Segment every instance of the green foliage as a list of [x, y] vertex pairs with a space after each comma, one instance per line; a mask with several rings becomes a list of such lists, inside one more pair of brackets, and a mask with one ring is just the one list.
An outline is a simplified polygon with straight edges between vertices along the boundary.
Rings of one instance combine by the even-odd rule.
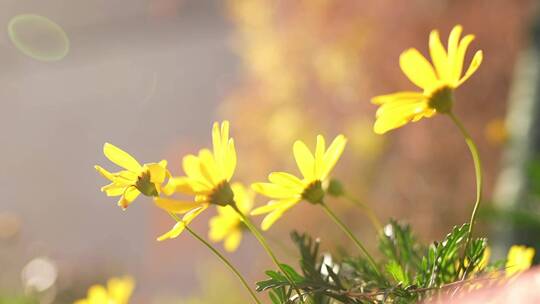
[[468, 228], [468, 224], [465, 224], [460, 227], [454, 227], [451, 233], [450, 232], [442, 242], [436, 242], [429, 246], [427, 254], [423, 257], [420, 271], [417, 277], [416, 282], [419, 286], [428, 288], [441, 286], [443, 284], [452, 282], [458, 279], [458, 269], [455, 265], [460, 263], [458, 250], [461, 244], [466, 240]]
[[[292, 278], [303, 294], [305, 303], [314, 304], [347, 303], [414, 303], [441, 293], [450, 293], [464, 283], [478, 275], [481, 271], [478, 266], [481, 262], [486, 246], [486, 239], [472, 239], [465, 253], [466, 242], [469, 225], [456, 226], [442, 241], [425, 246], [418, 242], [409, 225], [403, 225], [392, 219], [379, 236], [379, 250], [382, 256], [378, 263], [382, 275], [378, 274], [364, 257], [344, 255], [336, 264], [329, 263], [330, 255], [322, 255], [319, 250], [319, 242], [306, 234], [292, 233], [291, 236], [300, 253], [300, 273], [289, 265], [282, 265], [283, 270]], [[273, 304], [296, 303], [300, 301], [286, 277], [281, 271], [270, 270], [266, 272], [268, 279], [257, 283], [257, 291], [268, 291]]]

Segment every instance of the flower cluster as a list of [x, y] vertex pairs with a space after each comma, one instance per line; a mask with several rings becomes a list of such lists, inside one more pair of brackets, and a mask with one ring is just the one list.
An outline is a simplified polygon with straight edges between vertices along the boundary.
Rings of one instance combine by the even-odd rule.
[[[170, 230], [158, 237], [159, 241], [176, 238], [186, 230], [210, 249], [238, 276], [256, 303], [261, 303], [238, 271], [221, 253], [190, 228], [191, 222], [202, 212], [213, 205], [218, 213], [209, 222], [209, 239], [214, 242], [222, 242], [226, 251], [234, 251], [239, 247], [244, 231], [250, 231], [256, 237], [282, 274], [272, 274], [272, 280], [280, 280], [279, 286], [289, 285], [296, 293], [295, 300], [301, 302], [306, 298], [298, 286], [300, 276], [279, 261], [262, 234], [252, 223], [249, 216], [265, 215], [261, 225], [262, 230], [267, 230], [291, 208], [302, 201], [321, 207], [335, 224], [346, 234], [354, 245], [363, 253], [366, 263], [362, 271], [373, 274], [379, 281], [388, 271], [400, 285], [410, 282], [405, 269], [394, 259], [383, 267], [374, 259], [362, 243], [331, 209], [326, 202], [327, 195], [352, 199], [337, 179], [331, 179], [330, 175], [344, 151], [347, 141], [344, 135], [337, 135], [328, 146], [322, 134], [317, 136], [315, 150], [311, 151], [303, 141], [297, 140], [293, 145], [293, 155], [301, 176], [285, 172], [273, 172], [268, 175], [268, 182], [256, 182], [247, 187], [233, 179], [237, 164], [237, 154], [234, 140], [230, 135], [229, 121], [214, 122], [212, 129], [212, 149], [203, 148], [196, 154], [188, 154], [182, 158], [183, 175], [175, 176], [167, 168], [167, 161], [142, 165], [129, 154], [111, 144], [104, 144], [104, 156], [124, 170], [112, 173], [99, 166], [94, 168], [112, 183], [101, 188], [109, 196], [121, 196], [118, 205], [125, 209], [141, 194], [152, 198], [156, 206], [168, 213], [177, 222]], [[421, 88], [422, 92], [407, 91], [373, 97], [372, 102], [379, 105], [373, 129], [375, 133], [382, 134], [411, 122], [440, 113], [448, 115], [462, 133], [473, 157], [477, 181], [477, 196], [470, 222], [452, 231], [444, 242], [430, 246], [428, 257], [420, 264], [426, 266], [418, 270], [417, 283], [410, 285], [411, 291], [417, 285], [426, 285], [427, 290], [434, 286], [442, 287], [450, 275], [437, 273], [438, 269], [457, 268], [450, 271], [454, 278], [463, 280], [484, 270], [488, 266], [490, 252], [483, 239], [472, 239], [474, 224], [482, 192], [482, 173], [479, 155], [476, 146], [461, 122], [453, 113], [454, 91], [476, 72], [482, 61], [483, 51], [477, 51], [465, 73], [463, 68], [467, 49], [475, 37], [471, 34], [461, 38], [462, 27], [458, 25], [451, 30], [446, 50], [436, 30], [432, 31], [429, 38], [429, 52], [432, 60], [431, 64], [417, 49], [409, 49], [402, 53], [399, 59], [400, 67], [411, 82]], [[529, 268], [534, 254], [534, 249], [514, 245], [509, 252], [506, 264], [506, 276], [511, 277]], [[114, 304], [124, 304], [133, 286], [115, 281], [109, 284], [109, 290], [99, 286], [91, 289], [86, 303], [95, 303], [99, 299], [120, 295], [125, 298], [113, 300]], [[372, 211], [366, 210], [367, 214], [381, 237], [388, 236]], [[267, 204], [255, 208], [255, 192], [270, 199]], [[458, 245], [463, 241], [463, 256], [457, 259]]]

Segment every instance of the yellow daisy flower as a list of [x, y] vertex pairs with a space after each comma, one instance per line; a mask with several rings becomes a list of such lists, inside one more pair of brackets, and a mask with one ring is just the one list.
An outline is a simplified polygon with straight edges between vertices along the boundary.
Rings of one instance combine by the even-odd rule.
[[108, 280], [106, 287], [101, 285], [95, 285], [89, 288], [87, 298], [76, 301], [74, 304], [126, 304], [128, 303], [135, 286], [133, 278], [128, 276], [120, 278], [112, 278]]
[[194, 196], [194, 200], [180, 200], [158, 197], [154, 199], [157, 206], [171, 213], [178, 214], [186, 214], [185, 218], [174, 226], [172, 230], [157, 239], [160, 240], [177, 237], [184, 229], [186, 224], [211, 204], [225, 206], [234, 203], [234, 194], [229, 182], [233, 176], [236, 166], [236, 153], [233, 139], [229, 137], [229, 121], [223, 121], [221, 126], [216, 122], [213, 126], [212, 134], [213, 142], [213, 151], [206, 149], [202, 149], [197, 156], [189, 154], [183, 158], [183, 169], [186, 175], [183, 177], [172, 177], [164, 189], [165, 195], [171, 195], [174, 193], [180, 193]]
[[112, 162], [126, 170], [113, 173], [110, 172], [100, 166], [96, 165], [95, 168], [101, 175], [111, 181], [111, 183], [101, 188], [101, 191], [106, 193], [109, 196], [121, 196], [117, 205], [124, 209], [128, 207], [141, 193], [147, 196], [158, 196], [162, 189], [162, 185], [167, 177], [170, 175], [166, 167], [168, 162], [164, 159], [158, 163], [149, 163], [142, 165], [128, 153], [109, 143], [105, 143], [103, 149], [104, 155]]
[[267, 214], [261, 225], [262, 230], [268, 230], [276, 220], [277, 220], [289, 209], [304, 199], [309, 202], [315, 204], [321, 203], [324, 197], [323, 183], [327, 181], [328, 176], [340, 157], [346, 145], [346, 138], [342, 135], [337, 136], [326, 150], [325, 145], [325, 138], [320, 134], [317, 138], [315, 153], [313, 154], [302, 141], [296, 141], [293, 147], [293, 151], [296, 162], [303, 177], [303, 180], [291, 174], [284, 172], [274, 172], [269, 174], [269, 183], [256, 183], [251, 186], [255, 191], [272, 199], [267, 205], [257, 208], [251, 212], [251, 215]]
[[448, 39], [447, 51], [441, 42], [438, 31], [434, 30], [430, 33], [429, 42], [429, 51], [431, 58], [432, 64], [416, 49], [412, 48], [405, 51], [401, 54], [399, 59], [401, 69], [410, 81], [424, 91], [422, 92], [406, 91], [374, 97], [371, 102], [380, 106], [376, 113], [376, 121], [374, 127], [375, 133], [382, 134], [390, 130], [398, 128], [411, 121], [415, 122], [425, 117], [431, 117], [438, 112], [447, 114], [451, 111], [453, 103], [453, 91], [466, 81], [469, 77], [473, 75], [482, 62], [483, 54], [481, 50], [476, 52], [467, 70], [463, 73], [464, 62], [467, 49], [475, 36], [470, 34], [460, 39], [462, 31], [462, 26], [458, 25], [452, 29]]
[[[218, 215], [211, 218], [209, 223], [210, 227], [209, 234], [209, 238], [214, 242], [219, 242], [224, 240], [224, 248], [230, 252], [235, 251], [238, 247], [242, 238], [243, 225], [241, 219], [235, 210], [230, 206], [218, 206], [217, 209]], [[233, 191], [236, 204], [239, 210], [244, 214], [248, 214], [253, 207], [254, 193], [247, 190], [241, 183], [233, 183], [231, 187]]]
[[506, 276], [509, 277], [526, 270], [530, 268], [535, 254], [535, 249], [530, 247], [515, 245], [510, 248], [508, 253], [507, 258], [505, 269]]

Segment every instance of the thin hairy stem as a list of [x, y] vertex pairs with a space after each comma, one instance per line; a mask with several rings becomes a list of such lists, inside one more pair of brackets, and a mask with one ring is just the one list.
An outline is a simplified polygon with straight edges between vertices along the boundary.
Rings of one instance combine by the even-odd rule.
[[[185, 224], [185, 228], [192, 236], [203, 244], [223, 262], [236, 276], [249, 293], [256, 304], [263, 304], [258, 298], [254, 291], [251, 289], [249, 285], [245, 279], [237, 269], [233, 266], [231, 262], [209, 243], [194, 231]], [[172, 213], [169, 213], [169, 215], [178, 222], [182, 221], [177, 216]]]
[[466, 129], [460, 120], [452, 112], [448, 113], [449, 116], [461, 132], [464, 138], [472, 156], [474, 164], [476, 180], [476, 199], [470, 220], [467, 238], [465, 246], [465, 250], [464, 257], [466, 253], [471, 240], [475, 222], [477, 215], [478, 209], [481, 202], [482, 196], [482, 187], [483, 183], [482, 168], [480, 157], [477, 146], [474, 142]]
[[289, 282], [293, 287], [298, 295], [300, 302], [304, 303], [301, 291], [298, 289], [297, 285], [287, 272], [283, 267], [281, 262], [277, 258], [270, 247], [268, 243], [264, 237], [261, 233], [254, 225], [251, 221], [245, 214], [241, 212], [234, 202], [231, 206], [241, 218], [243, 222], [247, 227], [253, 234], [274, 263], [283, 273], [286, 277]]
[[378, 233], [382, 231], [383, 227], [380, 221], [375, 213], [371, 207], [348, 193], [345, 193], [343, 196], [349, 201], [363, 209], [363, 210], [373, 226]]
[[320, 204], [326, 212], [329, 217], [337, 224], [354, 243], [365, 255], [368, 259], [369, 262], [373, 268], [379, 276], [381, 275], [377, 266], [374, 260], [367, 250], [360, 241], [356, 238], [352, 232], [337, 216], [323, 201]]

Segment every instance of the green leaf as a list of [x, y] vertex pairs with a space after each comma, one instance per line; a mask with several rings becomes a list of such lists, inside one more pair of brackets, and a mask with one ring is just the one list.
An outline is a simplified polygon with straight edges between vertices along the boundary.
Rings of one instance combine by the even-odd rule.
[[461, 227], [455, 226], [442, 242], [435, 242], [430, 246], [426, 255], [423, 259], [422, 262], [421, 270], [417, 276], [415, 282], [420, 286], [426, 288], [438, 287], [446, 283], [454, 282], [459, 279], [460, 257], [459, 250], [464, 243], [468, 234], [468, 224], [463, 224]]
[[304, 277], [303, 277], [296, 272], [292, 267], [286, 264], [280, 264], [281, 269], [296, 283], [300, 283], [304, 281]]
[[390, 260], [386, 266], [386, 269], [398, 283], [405, 285], [409, 285], [409, 279], [407, 275], [405, 273], [401, 265], [397, 262], [394, 260]]

